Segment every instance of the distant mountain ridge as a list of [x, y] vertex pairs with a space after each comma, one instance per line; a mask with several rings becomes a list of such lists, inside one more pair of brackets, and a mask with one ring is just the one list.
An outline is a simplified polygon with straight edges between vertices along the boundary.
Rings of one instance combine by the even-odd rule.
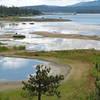
[[73, 7], [86, 6], [100, 6], [100, 0], [94, 0], [96, 1], [85, 2], [81, 2], [71, 6], [73, 6]]
[[77, 4], [69, 6], [56, 6], [46, 5], [32, 6], [20, 7], [22, 8], [31, 9], [40, 10], [41, 12], [45, 12], [54, 13], [54, 12], [58, 13], [62, 12], [60, 13], [69, 13], [73, 12], [82, 13], [100, 13], [100, 0], [95, 0], [97, 1], [85, 2], [77, 3]]

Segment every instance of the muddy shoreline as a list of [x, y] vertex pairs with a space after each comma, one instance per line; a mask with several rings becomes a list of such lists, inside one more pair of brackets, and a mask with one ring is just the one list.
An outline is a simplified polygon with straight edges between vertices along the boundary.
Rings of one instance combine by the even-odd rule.
[[[73, 34], [63, 34], [50, 32], [42, 31], [35, 31], [37, 32], [32, 32], [29, 34], [33, 34], [42, 36], [44, 36], [40, 38], [42, 38], [46, 37], [55, 38], [59, 38], [72, 39], [80, 39], [91, 40], [95, 40], [100, 41], [100, 36], [94, 35], [91, 36], [87, 35]], [[0, 38], [8, 38], [12, 39], [15, 34], [2, 34], [1, 33]], [[20, 36], [21, 36], [21, 35], [20, 34]], [[19, 38], [20, 38], [20, 37], [19, 36]]]
[[91, 40], [95, 40], [100, 41], [100, 37], [95, 35], [91, 36], [86, 35], [74, 34], [63, 34], [50, 32], [36, 31], [38, 32], [32, 32], [29, 34], [34, 34], [41, 35], [45, 37], [58, 38], [64, 38], [68, 39], [66, 38], [73, 39], [80, 39]]

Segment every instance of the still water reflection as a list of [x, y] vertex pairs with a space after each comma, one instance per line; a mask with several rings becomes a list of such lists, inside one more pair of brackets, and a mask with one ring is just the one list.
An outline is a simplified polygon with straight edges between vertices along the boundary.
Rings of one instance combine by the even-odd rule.
[[22, 80], [26, 80], [27, 79], [29, 74], [35, 73], [36, 70], [32, 67], [35, 65], [40, 64], [44, 64], [44, 62], [33, 59], [35, 60], [32, 59], [29, 59], [15, 58], [4, 57], [0, 57], [0, 81], [11, 81]]
[[[26, 38], [22, 40], [6, 39], [8, 41], [3, 41], [3, 43], [5, 43], [10, 46], [15, 46], [24, 45], [26, 46], [28, 50], [48, 50], [46, 51], [55, 50], [59, 50], [76, 49], [89, 49], [91, 48], [100, 49], [100, 41], [89, 40], [77, 39], [73, 39], [49, 38], [43, 38], [43, 36], [32, 34], [29, 33], [31, 32], [40, 31], [44, 31], [53, 32], [55, 34], [74, 34], [91, 35], [96, 35], [100, 36], [100, 22], [99, 17], [100, 19], [100, 14], [83, 14], [79, 14], [74, 16], [72, 15], [51, 15], [37, 16], [34, 17], [38, 18], [44, 17], [47, 18], [57, 18], [61, 17], [66, 19], [72, 19], [72, 21], [68, 22], [32, 22], [35, 24], [30, 24], [30, 22], [24, 22], [24, 25], [22, 22], [18, 23], [0, 23], [0, 34], [16, 34], [14, 33], [22, 34], [26, 36]], [[32, 18], [34, 18], [33, 16]]]
[[39, 51], [43, 50], [47, 51], [56, 50], [63, 50], [78, 49], [92, 49], [90, 48], [100, 49], [100, 41], [91, 40], [77, 39], [71, 39], [57, 38], [25, 38], [27, 39], [19, 40], [14, 40], [13, 42], [11, 41], [7, 41], [3, 43], [9, 42], [8, 43], [9, 47], [11, 44], [12, 46], [17, 45], [17, 46], [20, 45], [25, 45], [28, 50], [41, 50]]

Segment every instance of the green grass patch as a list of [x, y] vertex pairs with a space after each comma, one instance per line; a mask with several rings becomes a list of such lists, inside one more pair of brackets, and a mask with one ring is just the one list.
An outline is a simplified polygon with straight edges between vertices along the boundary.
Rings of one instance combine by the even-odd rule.
[[0, 51], [8, 51], [10, 49], [8, 47], [4, 46], [0, 46]]
[[20, 46], [13, 46], [13, 49], [16, 50], [25, 50], [26, 48], [26, 47], [22, 45]]
[[26, 48], [26, 47], [22, 45], [20, 46], [16, 46], [10, 47], [4, 46], [0, 46], [0, 52], [10, 51], [15, 50], [25, 50]]

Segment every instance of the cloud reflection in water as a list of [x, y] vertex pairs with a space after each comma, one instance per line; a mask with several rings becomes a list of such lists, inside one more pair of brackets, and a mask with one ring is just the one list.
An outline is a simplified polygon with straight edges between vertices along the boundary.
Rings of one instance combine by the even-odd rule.
[[2, 59], [2, 63], [3, 69], [15, 69], [23, 67], [27, 64], [28, 64], [28, 60], [19, 58], [9, 58], [7, 57]]
[[40, 61], [33, 59], [29, 59], [15, 58], [4, 57], [0, 57], [0, 81], [11, 81], [22, 80], [26, 80], [28, 75], [31, 74], [35, 73], [36, 70], [32, 66], [39, 64], [44, 64], [45, 62]]

